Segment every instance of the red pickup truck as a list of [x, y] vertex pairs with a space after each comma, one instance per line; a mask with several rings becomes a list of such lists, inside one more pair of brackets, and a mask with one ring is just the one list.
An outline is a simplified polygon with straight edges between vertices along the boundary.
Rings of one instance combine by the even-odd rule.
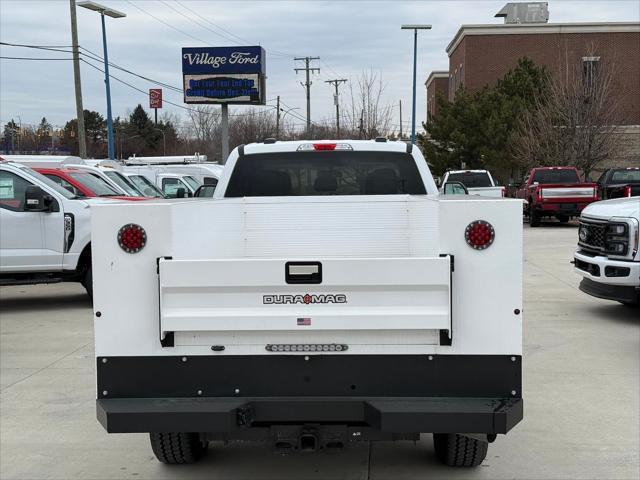
[[599, 200], [597, 185], [593, 183], [581, 182], [578, 170], [574, 167], [538, 167], [532, 169], [518, 189], [515, 196], [526, 201], [525, 210], [528, 214], [530, 227], [538, 227], [543, 217], [555, 217], [561, 222], [568, 222], [571, 217], [579, 216], [582, 210], [590, 203]]

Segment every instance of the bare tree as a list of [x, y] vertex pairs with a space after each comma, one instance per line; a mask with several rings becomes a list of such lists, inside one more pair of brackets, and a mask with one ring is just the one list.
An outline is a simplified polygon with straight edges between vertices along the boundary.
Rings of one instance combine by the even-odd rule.
[[[371, 71], [363, 71], [357, 80], [357, 91], [354, 93], [353, 82], [350, 82], [350, 104], [342, 115], [345, 119], [345, 125], [351, 136], [358, 138], [374, 138], [378, 136], [387, 136], [392, 129], [392, 105], [383, 101], [383, 96], [386, 85], [382, 82], [382, 76]], [[346, 132], [341, 136], [346, 136]]]
[[530, 112], [522, 116], [514, 146], [514, 154], [522, 166], [527, 168], [539, 165], [572, 165], [583, 171], [586, 178], [602, 162], [619, 154], [619, 146], [617, 131], [620, 119], [620, 96], [615, 94], [617, 73], [613, 59], [603, 59], [593, 54], [594, 48], [589, 48], [590, 53], [578, 62], [572, 63], [567, 62], [564, 67], [551, 81], [547, 94], [536, 99], [535, 106]]

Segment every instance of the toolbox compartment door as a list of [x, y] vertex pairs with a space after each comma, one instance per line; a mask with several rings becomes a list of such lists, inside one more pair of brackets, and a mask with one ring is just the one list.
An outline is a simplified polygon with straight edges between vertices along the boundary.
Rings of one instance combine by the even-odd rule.
[[162, 339], [167, 332], [207, 332], [345, 330], [451, 330], [451, 256], [442, 257], [373, 258], [252, 259], [181, 260], [159, 258], [160, 331]]

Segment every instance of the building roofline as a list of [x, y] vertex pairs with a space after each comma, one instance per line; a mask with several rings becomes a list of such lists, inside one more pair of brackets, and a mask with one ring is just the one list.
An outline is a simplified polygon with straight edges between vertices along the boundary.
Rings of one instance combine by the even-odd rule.
[[428, 88], [431, 82], [436, 78], [448, 78], [449, 76], [449, 71], [432, 71], [429, 75], [424, 85]]
[[468, 35], [532, 34], [561, 34], [584, 33], [640, 33], [640, 22], [586, 22], [584, 23], [547, 23], [513, 24], [476, 24], [462, 25], [446, 48], [446, 52], [450, 56], [467, 34]]

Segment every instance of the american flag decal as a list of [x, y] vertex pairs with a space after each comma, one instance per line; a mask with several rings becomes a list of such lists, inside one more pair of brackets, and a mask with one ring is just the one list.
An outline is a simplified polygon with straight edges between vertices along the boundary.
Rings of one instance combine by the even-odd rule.
[[297, 318], [297, 325], [300, 326], [310, 326], [311, 324], [311, 318], [307, 317], [303, 318]]

